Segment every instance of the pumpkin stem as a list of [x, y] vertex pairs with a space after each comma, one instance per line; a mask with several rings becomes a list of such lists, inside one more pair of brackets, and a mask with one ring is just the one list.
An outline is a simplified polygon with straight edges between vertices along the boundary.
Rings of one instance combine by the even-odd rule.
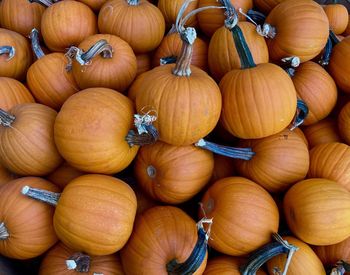
[[68, 61], [68, 63], [65, 70], [70, 71], [72, 68], [72, 63], [74, 58], [81, 66], [85, 66], [91, 64], [93, 58], [99, 54], [104, 58], [112, 58], [113, 54], [113, 50], [111, 46], [106, 40], [103, 39], [98, 41], [85, 52], [77, 47], [73, 46], [70, 47], [65, 55]]
[[265, 245], [251, 254], [247, 261], [247, 262], [244, 266], [240, 267], [240, 271], [242, 275], [255, 275], [258, 269], [266, 262], [276, 256], [282, 254], [287, 254], [287, 260], [285, 264], [283, 273], [280, 274], [286, 275], [293, 255], [299, 248], [289, 243], [285, 240], [277, 233], [273, 233], [274, 242]]
[[308, 114], [309, 110], [307, 105], [303, 100], [299, 99], [297, 99], [297, 107], [296, 114], [293, 121], [291, 126], [290, 131], [292, 131], [296, 128], [303, 124]]
[[89, 272], [90, 266], [90, 256], [87, 255], [79, 252], [74, 254], [67, 260], [66, 261], [66, 265], [68, 270], [74, 270], [78, 272], [84, 273]]
[[175, 56], [167, 56], [169, 57], [160, 58], [160, 65], [163, 65], [176, 63], [177, 57]]
[[339, 43], [340, 41], [340, 40], [332, 30], [330, 30], [329, 33], [330, 33], [330, 37], [332, 41], [333, 44], [335, 45]]
[[350, 272], [350, 264], [342, 260], [341, 260], [337, 262], [335, 266], [331, 271], [330, 275], [344, 275], [346, 272]]
[[[212, 223], [212, 219], [203, 218], [197, 223], [198, 235], [198, 239], [196, 244], [190, 256], [186, 261], [182, 263], [178, 263], [176, 259], [171, 260], [166, 266], [167, 271], [169, 275], [174, 275], [193, 274], [199, 267], [202, 263], [206, 255], [207, 251], [207, 245], [210, 234], [210, 231]], [[208, 228], [207, 233], [204, 229], [204, 224], [208, 224]]]
[[139, 0], [127, 0], [128, 5], [135, 6], [139, 5]]
[[286, 66], [285, 70], [288, 74], [291, 78], [292, 77], [295, 75], [295, 68], [297, 68], [300, 64], [300, 58], [296, 56], [292, 56], [290, 57], [286, 57], [281, 59], [281, 60], [283, 64], [285, 68]]
[[327, 40], [327, 42], [322, 55], [320, 60], [318, 62], [320, 65], [324, 67], [328, 65], [329, 63], [330, 58], [332, 51], [333, 46], [331, 37], [329, 36]]
[[203, 139], [200, 139], [196, 144], [195, 142], [195, 146], [208, 150], [217, 154], [229, 157], [236, 159], [249, 160], [255, 155], [251, 148], [238, 148], [227, 146], [220, 145], [207, 141]]
[[39, 201], [44, 202], [48, 204], [53, 206], [57, 206], [58, 201], [60, 197], [61, 193], [57, 193], [41, 189], [33, 188], [32, 188], [28, 186], [24, 186], [22, 189], [22, 194], [26, 196]]
[[15, 120], [15, 116], [12, 115], [8, 113], [1, 109], [0, 110], [0, 125], [6, 127], [11, 127], [11, 125]]
[[59, 2], [57, 1], [52, 2], [51, 0], [27, 0], [31, 3], [36, 3], [40, 4], [45, 7], [49, 7], [55, 3], [53, 2]]
[[147, 171], [147, 175], [151, 178], [155, 178], [155, 177], [157, 173], [157, 172], [154, 166], [150, 165], [149, 165], [146, 170]]
[[39, 40], [39, 31], [35, 28], [34, 27], [30, 33], [29, 37], [31, 40], [31, 46], [34, 53], [37, 58], [38, 59], [43, 58], [41, 57], [46, 56], [45, 55], [40, 45]]
[[[256, 25], [263, 25], [266, 19], [266, 17], [263, 13], [250, 9], [249, 9], [245, 17], [255, 24]], [[239, 11], [242, 15], [243, 13], [242, 9], [241, 8]]]
[[14, 47], [12, 46], [0, 46], [0, 55], [7, 54], [8, 56], [9, 57], [5, 60], [7, 61], [11, 60], [15, 55], [15, 51], [16, 52]]
[[7, 240], [9, 237], [10, 236], [4, 222], [1, 222], [0, 225], [0, 240]]

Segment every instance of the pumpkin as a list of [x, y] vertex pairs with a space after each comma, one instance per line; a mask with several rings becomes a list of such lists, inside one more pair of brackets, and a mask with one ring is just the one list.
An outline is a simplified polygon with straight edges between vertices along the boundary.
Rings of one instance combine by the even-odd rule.
[[334, 142], [341, 142], [341, 138], [340, 138], [337, 126], [337, 124], [336, 120], [332, 119], [333, 118], [328, 117], [314, 124], [304, 127], [303, 126], [303, 131], [308, 141], [310, 148], [310, 149], [317, 145], [325, 143]]
[[270, 29], [275, 33], [270, 35], [270, 39], [267, 39], [267, 43], [269, 50], [270, 59], [275, 62], [279, 62], [283, 58], [289, 56], [298, 56], [302, 62], [310, 60], [319, 54], [326, 45], [329, 33], [329, 24], [327, 16], [321, 6], [312, 0], [285, 0], [276, 6], [268, 15], [265, 22], [274, 28]]
[[307, 145], [299, 135], [287, 129], [279, 133], [260, 139], [242, 140], [239, 144], [240, 147], [250, 147], [255, 154], [252, 159], [248, 161], [240, 160], [236, 160], [236, 167], [239, 172], [239, 174], [252, 180], [260, 185], [270, 192], [281, 192], [287, 189], [293, 184], [298, 181], [304, 179], [307, 174], [309, 167], [309, 153]]
[[133, 123], [133, 104], [127, 97], [111, 89], [103, 88], [90, 88], [81, 91], [73, 95], [65, 102], [57, 116], [55, 123], [54, 130], [55, 141], [59, 152], [70, 165], [82, 171], [93, 173], [114, 174], [124, 169], [129, 165], [136, 155], [139, 146], [130, 147], [125, 138]]
[[284, 0], [253, 0], [254, 5], [257, 9], [265, 14], [269, 14], [271, 10], [281, 2]]
[[[288, 275], [311, 274], [326, 275], [326, 272], [323, 266], [321, 260], [317, 256], [310, 246], [294, 237], [290, 236], [286, 236], [282, 238], [290, 244], [294, 245], [299, 248], [293, 255], [293, 256], [288, 267]], [[275, 257], [268, 261], [267, 264], [268, 271], [270, 275], [276, 274], [276, 271], [283, 271], [286, 261], [287, 257], [286, 253]]]
[[229, 177], [220, 180], [211, 185], [205, 193], [201, 201], [201, 208], [199, 212], [199, 217], [213, 218], [213, 223], [211, 229], [211, 237], [209, 240], [209, 246], [222, 253], [234, 256], [239, 256], [248, 254], [270, 241], [272, 232], [278, 232], [279, 216], [277, 205], [267, 191], [257, 184], [243, 177]]
[[345, 37], [349, 35], [350, 33], [350, 15], [348, 21], [347, 26], [343, 34]]
[[[182, 41], [178, 33], [175, 32], [164, 36], [163, 40], [156, 50], [154, 54], [152, 59], [153, 67], [159, 66], [169, 57], [174, 57], [175, 59], [180, 56], [181, 52], [182, 45]], [[208, 47], [207, 43], [201, 38], [197, 38], [193, 45], [193, 52], [191, 60], [191, 64], [203, 70], [207, 70]]]
[[350, 60], [350, 37], [346, 37], [340, 42], [334, 46], [332, 52], [328, 68], [330, 73], [338, 87], [343, 91], [350, 94], [350, 81], [348, 75], [350, 72], [348, 60]]
[[[127, 244], [120, 252], [122, 263], [126, 274], [134, 275], [146, 272], [150, 274], [202, 274], [205, 268], [207, 260], [206, 255], [197, 269], [189, 273], [185, 273], [186, 269], [181, 273], [174, 273], [168, 272], [167, 266], [172, 267], [169, 263], [175, 260], [178, 263], [184, 263], [190, 256], [195, 247], [198, 237], [196, 224], [187, 214], [178, 208], [170, 206], [156, 206], [147, 210], [136, 218], [133, 232]], [[206, 245], [200, 252], [201, 256], [206, 253]]]
[[133, 189], [136, 195], [137, 201], [137, 210], [136, 214], [138, 215], [142, 213], [148, 209], [153, 207], [157, 205], [157, 202], [151, 198], [146, 194], [139, 188], [137, 186]]
[[79, 44], [79, 48], [84, 51], [88, 51], [90, 47], [96, 44], [101, 40], [105, 40], [110, 47], [109, 54], [105, 56], [97, 55], [90, 59], [86, 59], [86, 66], [82, 65], [77, 62], [73, 62], [72, 70], [74, 77], [77, 82], [79, 87], [83, 89], [94, 87], [102, 87], [114, 89], [121, 92], [125, 91], [127, 87], [131, 84], [136, 75], [137, 69], [137, 64], [136, 57], [131, 47], [124, 41], [120, 38], [114, 35], [104, 34], [95, 34], [97, 35], [90, 36], [85, 39]]
[[151, 69], [151, 58], [150, 54], [138, 54], [137, 56], [136, 54], [137, 67], [137, 71], [136, 76], [137, 76]]
[[[80, 253], [74, 253], [77, 251], [70, 249], [62, 243], [60, 242], [48, 251], [41, 263], [39, 271], [39, 275], [67, 275], [90, 274], [122, 275], [124, 274], [119, 255], [115, 254], [103, 256], [90, 256]], [[70, 268], [70, 262], [66, 261], [74, 261], [76, 267], [74, 268], [74, 264]]]
[[350, 147], [344, 143], [336, 142], [332, 142], [328, 143], [320, 144], [312, 148], [310, 152], [310, 168], [308, 174], [309, 177], [314, 178], [326, 178], [335, 181], [343, 186], [350, 191], [350, 179], [348, 175], [350, 172]]
[[27, 198], [21, 194], [22, 187], [28, 184], [36, 188], [43, 188], [57, 193], [58, 188], [51, 183], [43, 179], [34, 177], [25, 177], [11, 181], [0, 187], [0, 254], [10, 258], [21, 259], [28, 259], [36, 257], [42, 254], [57, 242], [57, 238], [53, 227], [52, 220], [54, 211], [48, 206], [34, 200]]
[[135, 161], [134, 172], [138, 183], [144, 192], [151, 196], [153, 199], [170, 204], [177, 204], [187, 201], [200, 191], [209, 181], [213, 171], [214, 165], [213, 155], [209, 152], [196, 147], [192, 145], [184, 146], [175, 146], [160, 142], [150, 145], [141, 147]]
[[165, 29], [165, 22], [162, 13], [157, 7], [145, 0], [114, 0], [107, 2], [102, 6], [98, 16], [98, 27], [101, 33], [106, 33], [115, 35], [126, 41], [131, 46], [135, 53], [145, 53], [154, 50], [160, 43], [164, 35]]
[[220, 155], [214, 154], [214, 167], [212, 176], [210, 182], [214, 183], [215, 182], [220, 179], [232, 176], [233, 176], [237, 173], [235, 173], [236, 169], [234, 160], [232, 158]]
[[[220, 81], [223, 76], [228, 72], [232, 70], [241, 68], [241, 61], [231, 31], [227, 27], [223, 26], [216, 30], [216, 31], [211, 38], [208, 51], [208, 60], [210, 72], [216, 80]], [[248, 22], [239, 22], [238, 24], [245, 38], [247, 44], [251, 52], [253, 59], [256, 64], [265, 63], [269, 61], [268, 49], [264, 38], [257, 33], [254, 25]]]
[[324, 68], [318, 64], [311, 61], [307, 61], [296, 68], [292, 78], [298, 97], [304, 101], [309, 108], [309, 112], [303, 124], [308, 125], [315, 123], [327, 117], [330, 113], [336, 104], [337, 98], [337, 88], [334, 81]]
[[324, 6], [323, 8], [327, 16], [329, 21], [330, 29], [336, 34], [341, 34], [346, 30], [349, 18], [349, 16], [347, 8], [343, 5], [334, 3], [335, 4], [329, 4]]
[[[185, 2], [187, 0], [171, 0], [173, 1], [165, 0], [159, 0], [157, 5], [159, 9], [162, 13], [164, 18], [167, 25], [170, 26], [176, 22], [176, 18], [179, 12], [181, 7]], [[193, 0], [187, 8], [185, 13], [183, 14], [185, 15], [197, 8], [197, 7], [199, 0]], [[195, 16], [191, 18], [190, 18], [187, 24], [187, 25], [192, 26], [196, 25], [196, 18]]]
[[0, 77], [7, 77], [14, 78], [20, 80], [24, 80], [27, 70], [30, 65], [32, 60], [32, 56], [29, 44], [27, 40], [21, 35], [13, 31], [1, 28], [0, 29], [0, 65]]
[[83, 3], [87, 5], [93, 10], [96, 12], [98, 12], [102, 6], [107, 0], [78, 0], [78, 1]]
[[33, 103], [34, 99], [32, 95], [28, 89], [20, 82], [12, 78], [4, 77], [0, 77], [0, 108], [6, 111], [7, 111], [13, 107], [18, 104], [25, 103]]
[[348, 144], [350, 144], [350, 126], [349, 122], [350, 112], [350, 103], [348, 102], [342, 107], [340, 113], [339, 113], [337, 121], [339, 132], [344, 141]]
[[1, 165], [0, 166], [0, 186], [3, 185], [8, 182], [16, 178], [18, 177], [12, 173], [5, 168]]
[[56, 169], [56, 170], [49, 174], [46, 178], [51, 182], [58, 186], [62, 191], [66, 185], [71, 181], [76, 178], [86, 173], [82, 172], [75, 168], [71, 166], [66, 162], [65, 162]]
[[295, 236], [306, 243], [314, 245], [330, 245], [335, 244], [344, 240], [350, 236], [350, 194], [343, 186], [336, 182], [322, 178], [313, 178], [301, 181], [293, 185], [287, 192], [284, 198], [283, 204], [284, 212], [288, 226]]
[[[209, 37], [210, 37], [214, 34], [216, 30], [224, 25], [225, 17], [223, 9], [208, 9], [204, 10], [197, 15], [198, 24], [201, 30]], [[230, 0], [230, 3], [238, 10], [240, 7], [244, 13], [253, 7], [253, 0]], [[202, 8], [206, 6], [221, 6], [223, 1], [209, 0], [199, 0], [198, 8]], [[245, 16], [239, 15], [239, 20], [245, 20]]]
[[42, 16], [41, 25], [41, 30], [44, 41], [47, 47], [52, 51], [63, 52], [72, 45], [77, 45], [83, 41], [87, 37], [96, 33], [97, 33], [97, 20], [92, 10], [86, 5], [77, 1], [61, 1], [55, 3], [46, 9]]
[[25, 103], [14, 106], [7, 112], [0, 110], [1, 125], [0, 130], [0, 163], [12, 172], [19, 175], [43, 176], [48, 174], [55, 170], [61, 164], [62, 159], [57, 150], [55, 145], [53, 136], [54, 124], [57, 113], [52, 109], [44, 105], [36, 103]]
[[0, 25], [4, 28], [14, 31], [24, 36], [28, 36], [31, 30], [34, 28], [40, 29], [41, 18], [43, 13], [45, 9], [42, 5], [35, 3], [31, 3], [27, 0], [3, 0], [0, 4]]

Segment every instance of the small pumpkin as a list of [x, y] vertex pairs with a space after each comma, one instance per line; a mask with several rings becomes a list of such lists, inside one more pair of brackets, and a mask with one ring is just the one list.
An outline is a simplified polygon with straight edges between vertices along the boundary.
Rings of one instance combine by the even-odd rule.
[[57, 150], [54, 141], [54, 124], [57, 113], [52, 109], [44, 105], [36, 103], [26, 103], [13, 106], [8, 112], [0, 110], [0, 163], [12, 172], [19, 175], [43, 176], [48, 174], [55, 170], [61, 164], [62, 159]]
[[9, 171], [1, 165], [0, 166], [0, 186], [5, 184], [10, 181], [16, 178], [17, 178], [17, 176]]
[[[171, 0], [173, 1], [165, 0], [158, 0], [158, 2], [157, 6], [162, 13], [164, 17], [165, 21], [168, 26], [170, 26], [176, 22], [176, 18], [180, 10], [182, 5], [184, 4], [186, 0]], [[197, 8], [199, 0], [193, 0], [187, 8], [184, 14], [185, 15]], [[197, 22], [196, 17], [197, 16], [194, 16], [189, 20], [187, 25], [191, 26], [195, 26]]]
[[106, 0], [78, 0], [78, 1], [83, 3], [87, 5], [93, 10], [96, 12], [98, 12], [101, 8], [104, 3], [108, 1]]
[[338, 116], [337, 123], [338, 121], [338, 127], [340, 134], [344, 141], [348, 144], [350, 144], [350, 125], [349, 121], [350, 113], [350, 104], [348, 101], [342, 108]]
[[330, 29], [336, 34], [341, 34], [346, 30], [349, 18], [349, 16], [347, 8], [342, 4], [338, 4], [335, 2], [336, 3], [325, 5], [323, 8], [328, 18], [330, 26]]
[[85, 174], [85, 173], [71, 166], [66, 162], [63, 162], [63, 164], [59, 166], [56, 170], [49, 174], [46, 178], [51, 182], [58, 186], [62, 191], [68, 183], [74, 179], [80, 176]]
[[212, 176], [210, 182], [214, 183], [215, 182], [220, 179], [228, 177], [233, 176], [236, 174], [236, 169], [234, 159], [225, 156], [214, 154], [214, 167]]
[[22, 187], [28, 184], [37, 188], [43, 188], [57, 193], [58, 188], [51, 183], [43, 179], [34, 177], [25, 177], [11, 181], [0, 187], [0, 254], [10, 258], [21, 259], [28, 259], [36, 257], [42, 254], [56, 243], [57, 239], [52, 222], [54, 211], [50, 207], [39, 202], [25, 197], [21, 193]]
[[344, 240], [350, 236], [350, 194], [345, 187], [334, 181], [322, 178], [311, 178], [299, 182], [293, 185], [287, 192], [284, 198], [283, 205], [285, 217], [288, 225], [293, 234], [301, 240], [309, 244], [318, 245], [330, 245], [335, 244]]
[[137, 71], [136, 76], [137, 76], [145, 72], [150, 70], [152, 67], [151, 63], [152, 63], [150, 54], [138, 54], [137, 56], [136, 54], [137, 67]]

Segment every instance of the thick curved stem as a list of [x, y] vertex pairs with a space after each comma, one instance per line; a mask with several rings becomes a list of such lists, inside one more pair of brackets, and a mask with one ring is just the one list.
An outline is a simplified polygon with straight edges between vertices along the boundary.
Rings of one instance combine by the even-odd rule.
[[192, 56], [193, 48], [193, 44], [196, 38], [196, 32], [194, 28], [189, 27], [185, 30], [183, 34], [181, 34], [181, 38], [183, 42], [181, 52], [179, 57], [174, 68], [173, 69], [173, 74], [177, 76], [189, 76], [191, 75], [191, 71], [190, 67]]
[[308, 106], [307, 105], [303, 100], [299, 99], [297, 101], [297, 109], [296, 114], [292, 123], [290, 130], [292, 131], [296, 128], [303, 124], [309, 112]]
[[22, 189], [22, 194], [26, 196], [39, 201], [44, 202], [50, 205], [55, 206], [56, 206], [60, 197], [61, 193], [57, 193], [45, 190], [34, 188], [32, 188], [28, 186], [24, 186]]
[[11, 127], [11, 125], [15, 120], [15, 116], [12, 115], [8, 113], [1, 109], [0, 110], [0, 125], [6, 127]]
[[67, 260], [66, 261], [66, 265], [68, 270], [74, 270], [78, 272], [85, 273], [89, 272], [90, 266], [90, 256], [87, 255], [79, 252], [74, 254]]
[[251, 148], [238, 148], [227, 146], [219, 145], [202, 139], [195, 143], [195, 146], [202, 148], [215, 153], [221, 155], [236, 159], [249, 160], [255, 155]]
[[45, 7], [49, 7], [55, 3], [53, 2], [59, 2], [57, 1], [52, 2], [51, 0], [27, 0], [31, 3], [36, 3], [40, 4]]
[[12, 46], [0, 46], [0, 55], [7, 54], [8, 56], [7, 61], [11, 60], [15, 55], [16, 52], [14, 47]]
[[39, 31], [35, 28], [33, 28], [29, 36], [29, 37], [31, 40], [31, 46], [34, 53], [37, 58], [38, 59], [42, 58], [45, 55], [40, 45], [39, 38]]
[[4, 222], [1, 222], [0, 225], [0, 240], [7, 240], [9, 238], [10, 234], [9, 234]]

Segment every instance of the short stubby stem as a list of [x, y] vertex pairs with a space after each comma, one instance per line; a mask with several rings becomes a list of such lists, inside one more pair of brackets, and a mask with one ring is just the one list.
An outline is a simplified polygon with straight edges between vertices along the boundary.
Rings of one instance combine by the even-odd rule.
[[128, 5], [135, 6], [139, 5], [139, 0], [127, 0]]
[[34, 53], [37, 58], [38, 59], [42, 58], [45, 55], [40, 45], [39, 38], [39, 31], [35, 28], [33, 28], [29, 36], [29, 37], [31, 40], [31, 46]]
[[45, 190], [34, 188], [32, 188], [28, 186], [24, 186], [22, 189], [22, 194], [30, 198], [46, 203], [53, 206], [57, 206], [61, 193], [57, 193]]
[[11, 60], [15, 55], [16, 52], [14, 47], [12, 46], [0, 46], [0, 55], [7, 54], [8, 56], [7, 61]]
[[6, 227], [4, 222], [1, 222], [0, 225], [0, 240], [6, 240], [8, 239], [10, 235]]
[[15, 120], [15, 116], [12, 115], [8, 113], [1, 109], [0, 110], [0, 125], [6, 127], [11, 127], [12, 124]]
[[66, 265], [68, 270], [74, 270], [78, 272], [85, 273], [89, 272], [90, 266], [90, 256], [87, 255], [79, 252], [74, 254], [67, 260], [66, 261]]

